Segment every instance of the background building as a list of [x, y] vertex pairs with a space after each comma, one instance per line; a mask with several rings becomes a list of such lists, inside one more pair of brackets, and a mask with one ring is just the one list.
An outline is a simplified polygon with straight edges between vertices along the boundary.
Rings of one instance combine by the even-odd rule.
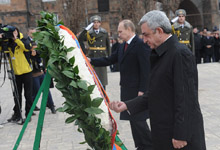
[[[180, 8], [185, 9], [187, 13], [186, 19], [194, 26], [196, 26], [200, 29], [207, 27], [211, 30], [215, 27], [219, 27], [220, 23], [220, 0], [79, 0], [14, 0], [0, 0], [0, 23], [13, 25], [17, 27], [25, 34], [28, 27], [36, 27], [36, 21], [40, 16], [40, 11], [48, 11], [57, 14], [57, 17], [63, 21], [65, 25], [71, 29], [75, 34], [81, 31], [83, 27], [90, 23], [89, 18], [93, 15], [99, 14], [102, 18], [102, 26], [110, 32], [111, 36], [117, 36], [117, 27], [120, 20], [125, 19], [131, 19], [137, 26], [138, 22], [143, 15], [147, 12], [154, 9], [162, 10], [166, 12], [170, 19], [172, 19], [176, 10]], [[140, 33], [140, 29], [141, 28], [137, 27], [137, 32]]]

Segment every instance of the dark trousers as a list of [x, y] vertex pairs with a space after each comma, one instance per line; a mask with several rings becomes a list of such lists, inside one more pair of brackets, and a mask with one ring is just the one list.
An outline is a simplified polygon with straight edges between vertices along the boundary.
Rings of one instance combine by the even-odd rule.
[[[42, 83], [44, 79], [45, 75], [43, 73], [42, 75], [35, 77], [33, 77], [33, 92], [32, 96], [33, 100], [35, 100], [35, 96], [36, 97]], [[50, 108], [54, 106], [54, 104], [50, 91], [49, 91], [48, 95], [48, 99], [47, 104], [49, 107]]]
[[199, 64], [201, 63], [201, 58], [200, 51], [202, 50], [198, 49], [195, 49], [196, 63]]
[[29, 112], [32, 105], [32, 73], [30, 73], [32, 72], [20, 75], [15, 75], [17, 88], [18, 90], [18, 94], [19, 98], [18, 100], [14, 99], [15, 105], [13, 109], [14, 110], [14, 114], [20, 117], [21, 113], [20, 110], [21, 112], [22, 104], [22, 87], [24, 87], [24, 96], [26, 101], [25, 102], [25, 116], [27, 116]]
[[146, 120], [140, 121], [134, 121], [130, 120], [130, 124], [133, 138], [134, 140], [135, 146], [137, 149], [138, 150], [152, 150], [152, 143], [151, 136], [151, 132], [147, 123]]
[[220, 58], [220, 54], [219, 47], [215, 47], [214, 50], [214, 52], [215, 62], [219, 62]]
[[206, 55], [204, 59], [204, 63], [210, 63], [211, 61], [212, 58], [212, 62], [216, 62], [215, 61], [214, 55]]

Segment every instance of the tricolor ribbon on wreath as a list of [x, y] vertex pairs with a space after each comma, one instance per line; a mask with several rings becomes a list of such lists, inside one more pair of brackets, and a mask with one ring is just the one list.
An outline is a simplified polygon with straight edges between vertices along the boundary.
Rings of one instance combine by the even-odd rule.
[[[84, 75], [81, 76], [83, 80], [84, 77], [86, 77], [84, 80], [88, 81], [92, 85], [94, 80], [96, 86], [94, 89], [94, 98], [98, 96], [99, 97], [100, 96], [104, 99], [103, 102], [100, 107], [101, 107], [102, 110], [104, 110], [104, 114], [102, 114], [99, 116], [97, 117], [100, 117], [101, 121], [103, 121], [102, 125], [104, 126], [106, 130], [111, 130], [111, 137], [112, 146], [113, 150], [126, 150], [125, 146], [123, 145], [119, 146], [114, 142], [116, 141], [121, 142], [119, 138], [117, 136], [116, 138], [117, 129], [117, 125], [108, 106], [109, 102], [110, 102], [108, 97], [95, 72], [93, 68], [89, 62], [87, 58], [84, 54], [75, 35], [66, 27], [62, 25], [60, 25], [60, 29], [59, 34], [64, 37], [64, 46], [65, 44], [65, 39], [72, 40], [66, 48], [68, 48], [72, 46], [77, 48], [71, 53], [69, 53], [67, 57], [72, 57], [72, 55], [74, 55], [76, 59], [75, 62], [79, 67], [79, 72], [81, 72], [82, 71]], [[108, 117], [108, 121], [107, 119]]]

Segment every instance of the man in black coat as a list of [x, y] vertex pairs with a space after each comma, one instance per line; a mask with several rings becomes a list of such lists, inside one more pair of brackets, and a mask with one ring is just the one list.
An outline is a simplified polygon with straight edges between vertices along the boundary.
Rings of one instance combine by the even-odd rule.
[[[117, 50], [123, 42], [120, 38], [116, 38], [112, 41], [115, 41], [113, 45], [112, 44], [111, 53], [114, 53], [116, 50], [117, 52]], [[110, 68], [112, 72], [116, 72], [119, 71], [119, 65], [120, 64], [116, 63], [112, 65], [110, 65]]]
[[[145, 91], [147, 91], [148, 80], [149, 76], [149, 70], [150, 66], [149, 59], [150, 47], [143, 43], [143, 40], [139, 39], [137, 35], [135, 35], [135, 27], [133, 23], [129, 20], [124, 20], [119, 23], [118, 30], [119, 36], [124, 42], [111, 56], [107, 57], [95, 58], [91, 58], [91, 64], [95, 66], [105, 66], [113, 64], [117, 62], [119, 63], [120, 73], [121, 98], [121, 101], [124, 101], [143, 95]], [[151, 150], [151, 140], [150, 131], [146, 121], [148, 117], [148, 112], [145, 110], [131, 117], [127, 112], [123, 112], [119, 115], [121, 120], [130, 120], [130, 122], [133, 138], [135, 143], [135, 147], [139, 150]]]
[[215, 41], [213, 37], [211, 36], [211, 32], [209, 31], [207, 31], [207, 35], [203, 38], [203, 42], [204, 50], [205, 54], [204, 63], [207, 63], [211, 62], [211, 58], [212, 58], [212, 62], [215, 62], [214, 53], [214, 47]]
[[199, 35], [197, 27], [196, 26], [193, 30], [194, 38], [195, 52], [196, 59], [196, 63], [199, 64], [201, 63], [201, 57], [202, 43], [202, 37]]
[[132, 115], [147, 108], [149, 108], [151, 127], [153, 150], [172, 150], [176, 149], [187, 150], [204, 150], [206, 149], [204, 133], [203, 120], [198, 100], [198, 74], [194, 56], [190, 50], [184, 45], [180, 43], [175, 35], [171, 36], [171, 24], [165, 13], [157, 10], [149, 12], [143, 16], [140, 22], [142, 32], [144, 40], [152, 49], [150, 60], [151, 60], [151, 67], [149, 88], [149, 92], [132, 100], [124, 102], [111, 102], [110, 108], [118, 112], [126, 110]]
[[220, 40], [219, 33], [220, 32], [216, 31], [214, 33], [214, 41], [215, 39], [214, 48], [214, 52], [215, 62], [219, 62], [220, 58]]

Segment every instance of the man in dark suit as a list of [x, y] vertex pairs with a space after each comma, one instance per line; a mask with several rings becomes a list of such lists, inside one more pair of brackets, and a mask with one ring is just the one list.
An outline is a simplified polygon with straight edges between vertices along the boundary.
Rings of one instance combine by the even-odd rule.
[[142, 32], [144, 41], [146, 43], [150, 46], [152, 50], [150, 59], [151, 61], [151, 68], [150, 75], [149, 92], [132, 100], [121, 102], [111, 102], [110, 108], [118, 112], [126, 110], [132, 115], [149, 108], [153, 148], [155, 150], [172, 150], [176, 149], [187, 150], [204, 150], [206, 149], [204, 133], [203, 120], [198, 99], [198, 74], [195, 59], [191, 51], [184, 45], [180, 43], [175, 35], [171, 36], [171, 24], [164, 12], [156, 10], [149, 12], [143, 16], [140, 22]]
[[[121, 98], [122, 101], [124, 101], [143, 95], [145, 91], [147, 91], [149, 68], [150, 68], [149, 59], [150, 48], [145, 44], [144, 45], [143, 40], [139, 39], [137, 35], [135, 35], [135, 27], [133, 23], [129, 20], [124, 20], [119, 23], [118, 30], [119, 38], [125, 41], [111, 56], [107, 57], [95, 58], [91, 58], [91, 64], [95, 66], [105, 66], [113, 64], [117, 62], [119, 63], [120, 73]], [[133, 138], [135, 143], [135, 147], [139, 150], [151, 150], [151, 137], [149, 128], [145, 120], [148, 118], [148, 112], [145, 110], [131, 117], [127, 112], [123, 112], [119, 115], [121, 120], [130, 120], [130, 122]]]
[[198, 30], [196, 26], [193, 30], [194, 38], [195, 51], [196, 63], [199, 64], [201, 63], [201, 56], [202, 42], [202, 38], [200, 34], [199, 35]]
[[212, 58], [212, 62], [215, 62], [214, 53], [214, 47], [215, 41], [213, 37], [211, 36], [211, 32], [209, 31], [207, 31], [207, 33], [205, 37], [203, 38], [203, 42], [204, 50], [205, 54], [204, 63], [208, 63], [211, 62], [211, 58]]

